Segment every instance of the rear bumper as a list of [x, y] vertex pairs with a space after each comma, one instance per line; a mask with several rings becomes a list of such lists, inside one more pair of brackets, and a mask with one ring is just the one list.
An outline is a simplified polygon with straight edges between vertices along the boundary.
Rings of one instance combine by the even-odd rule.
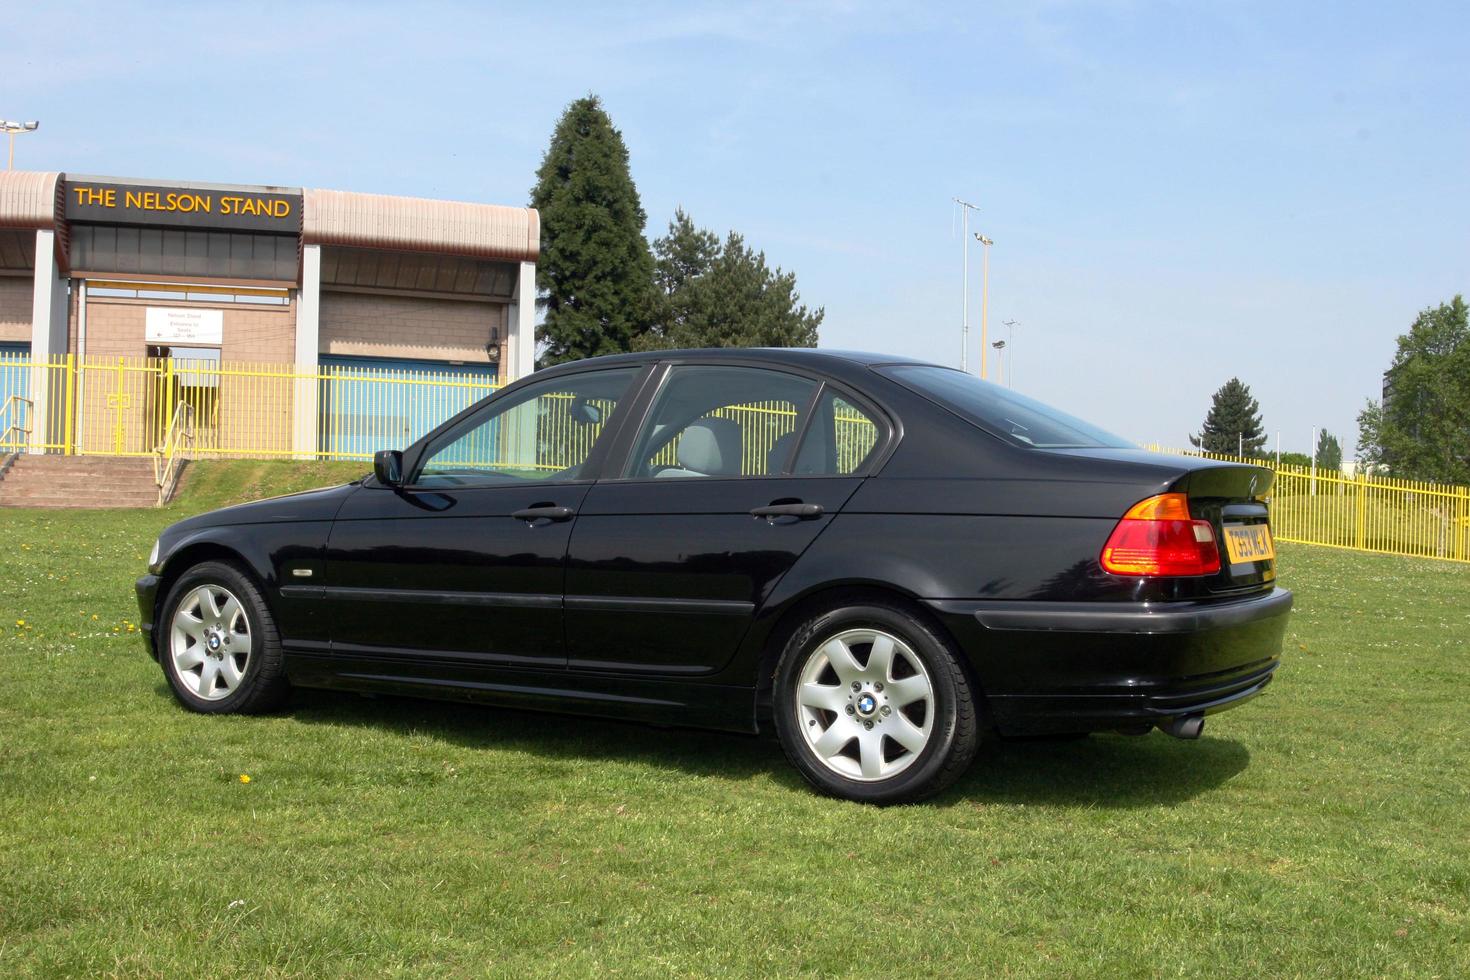
[[1293, 601], [1290, 591], [1277, 589], [1239, 600], [1158, 604], [932, 601], [928, 605], [942, 617], [966, 650], [984, 689], [995, 726], [1004, 734], [1018, 734], [1144, 728], [1176, 717], [1220, 712], [1255, 697], [1270, 683], [1280, 662], [1282, 640]]
[[155, 609], [159, 583], [159, 577], [150, 573], [135, 581], [135, 590], [140, 612], [140, 631], [149, 655], [157, 659], [156, 647], [153, 641]]

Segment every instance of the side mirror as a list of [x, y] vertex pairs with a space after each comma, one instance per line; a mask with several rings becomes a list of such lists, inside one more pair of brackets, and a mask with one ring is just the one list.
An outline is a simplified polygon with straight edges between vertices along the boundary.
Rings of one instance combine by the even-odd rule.
[[374, 453], [374, 475], [378, 482], [386, 486], [400, 486], [403, 481], [403, 455], [401, 451], [395, 450], [382, 450]]

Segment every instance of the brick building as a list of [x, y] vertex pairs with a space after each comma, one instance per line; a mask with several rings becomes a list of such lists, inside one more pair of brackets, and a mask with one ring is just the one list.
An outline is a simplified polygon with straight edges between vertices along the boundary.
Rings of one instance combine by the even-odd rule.
[[[332, 366], [436, 371], [499, 381], [511, 380], [533, 370], [535, 265], [539, 244], [539, 219], [533, 209], [302, 188], [188, 183], [55, 173], [0, 171], [0, 354], [27, 356], [32, 363], [62, 356], [184, 359], [225, 363], [288, 364], [304, 374]], [[310, 399], [297, 399], [292, 410], [295, 448], [310, 451], [321, 408]], [[28, 390], [42, 419], [47, 391]]]

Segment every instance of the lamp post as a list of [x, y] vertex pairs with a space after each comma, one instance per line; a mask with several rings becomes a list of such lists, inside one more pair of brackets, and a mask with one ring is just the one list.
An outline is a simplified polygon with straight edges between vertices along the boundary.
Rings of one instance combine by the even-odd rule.
[[988, 259], [990, 247], [994, 241], [977, 232], [975, 237], [984, 247], [982, 282], [982, 321], [981, 342], [980, 346], [981, 354], [980, 377], [984, 380], [987, 376], [985, 350], [988, 337]]
[[[953, 201], [961, 206], [963, 214], [963, 227], [961, 239], [963, 256], [962, 257], [962, 334], [961, 371], [967, 371], [967, 357], [969, 325], [968, 320], [968, 246], [969, 239], [968, 220], [970, 211], [978, 211], [978, 207], [957, 197]], [[982, 346], [982, 368], [984, 358]]]
[[34, 132], [39, 126], [39, 121], [22, 121], [0, 120], [0, 131], [4, 131], [8, 136], [8, 154], [7, 169], [13, 169], [14, 147], [15, 135], [22, 133]]
[[1008, 327], [1007, 346], [1011, 350], [1010, 357], [1010, 363], [1009, 370], [1007, 374], [1007, 387], [1013, 387], [1014, 373], [1014, 359], [1013, 338], [1014, 326], [1020, 322], [1013, 319], [1003, 321], [1003, 324]]
[[1000, 383], [1005, 385], [1007, 376], [1006, 371], [1005, 349], [1007, 348], [1007, 342], [1003, 339], [992, 343], [990, 346], [998, 351], [1000, 363]]

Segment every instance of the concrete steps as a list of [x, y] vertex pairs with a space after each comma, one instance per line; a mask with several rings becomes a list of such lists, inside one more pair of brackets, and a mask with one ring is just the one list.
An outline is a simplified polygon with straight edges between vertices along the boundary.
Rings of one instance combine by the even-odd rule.
[[122, 458], [19, 454], [14, 457], [0, 475], [0, 507], [75, 508], [93, 508], [153, 507], [157, 504], [158, 488], [154, 481], [153, 460], [146, 458]]

